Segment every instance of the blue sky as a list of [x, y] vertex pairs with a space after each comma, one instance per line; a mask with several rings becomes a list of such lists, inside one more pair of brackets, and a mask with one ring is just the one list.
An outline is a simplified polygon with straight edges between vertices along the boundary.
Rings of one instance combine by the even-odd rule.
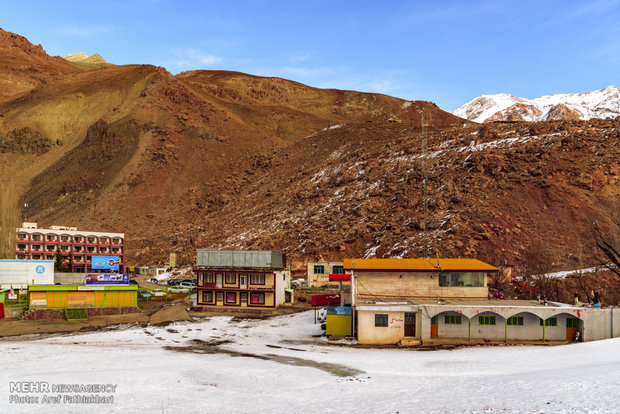
[[384, 93], [402, 98], [433, 101], [446, 110], [451, 110], [480, 95], [504, 92], [527, 98], [548, 94], [591, 91], [620, 83], [620, 0], [582, 1], [499, 1], [420, 1], [398, 2], [359, 1], [190, 1], [144, 0], [58, 1], [5, 2], [0, 10], [0, 28], [23, 35], [52, 55], [64, 55], [76, 52], [99, 53], [109, 62], [118, 64], [143, 63], [163, 66], [173, 73], [196, 69], [225, 69], [265, 76], [276, 76], [294, 80], [316, 87], [347, 89]]

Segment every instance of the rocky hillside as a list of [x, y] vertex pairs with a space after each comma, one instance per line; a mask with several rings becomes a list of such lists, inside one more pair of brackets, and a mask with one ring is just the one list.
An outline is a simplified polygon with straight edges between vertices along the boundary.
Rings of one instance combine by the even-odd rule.
[[[171, 250], [180, 253], [181, 262], [192, 262], [197, 247], [220, 247], [274, 249], [285, 251], [299, 269], [306, 259], [340, 259], [353, 256], [414, 257], [426, 254], [476, 257], [496, 264], [521, 262], [532, 251], [560, 265], [572, 266], [577, 254], [589, 247], [589, 221], [603, 217], [611, 204], [617, 203], [620, 120], [528, 122], [478, 125], [448, 113], [429, 102], [404, 100], [378, 94], [314, 88], [289, 80], [222, 71], [192, 71], [173, 76], [163, 68], [146, 65], [84, 65], [49, 56], [19, 36], [0, 31], [3, 48], [0, 59], [0, 82], [26, 86], [0, 98], [0, 174], [19, 188], [19, 203], [29, 203], [28, 218], [45, 226], [57, 224], [126, 233], [128, 264], [162, 263]], [[426, 164], [427, 183], [428, 231], [425, 235], [423, 181]], [[422, 119], [428, 123], [427, 150], [423, 151]]]
[[586, 120], [596, 118], [614, 118], [620, 115], [620, 88], [613, 85], [601, 90], [583, 93], [548, 95], [533, 99], [520, 98], [507, 94], [483, 95], [463, 105], [453, 112], [457, 116], [476, 122], [511, 121], [529, 121], [566, 120]]

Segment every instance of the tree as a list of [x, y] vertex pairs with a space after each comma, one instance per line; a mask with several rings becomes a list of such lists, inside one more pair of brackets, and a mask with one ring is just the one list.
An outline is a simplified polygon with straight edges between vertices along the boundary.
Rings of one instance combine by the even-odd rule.
[[15, 187], [11, 181], [5, 177], [0, 177], [0, 259], [11, 259], [15, 258], [16, 242], [16, 231], [19, 226], [19, 221], [20, 215]]
[[593, 222], [592, 227], [593, 236], [596, 249], [595, 254], [595, 259], [603, 266], [620, 277], [620, 245], [618, 241], [618, 235], [620, 231], [620, 221], [618, 211], [614, 212], [612, 209], [609, 214], [609, 229], [604, 228], [599, 222]]

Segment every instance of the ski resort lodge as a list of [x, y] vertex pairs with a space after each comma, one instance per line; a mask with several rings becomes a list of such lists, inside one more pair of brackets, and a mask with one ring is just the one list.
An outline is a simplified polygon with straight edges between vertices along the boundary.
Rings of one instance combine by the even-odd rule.
[[521, 341], [563, 341], [572, 340], [589, 341], [620, 336], [620, 310], [615, 308], [607, 309], [586, 308], [557, 303], [544, 304], [527, 300], [494, 300], [488, 298], [487, 278], [490, 273], [500, 271], [495, 267], [475, 259], [344, 259], [344, 269], [352, 274], [352, 301], [359, 344], [389, 344], [412, 345], [442, 343], [474, 343], [478, 341], [500, 341], [517, 343]]

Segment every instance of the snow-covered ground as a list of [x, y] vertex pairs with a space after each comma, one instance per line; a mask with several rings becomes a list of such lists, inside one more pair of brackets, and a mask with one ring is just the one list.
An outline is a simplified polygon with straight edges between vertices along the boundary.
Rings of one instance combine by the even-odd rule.
[[[369, 349], [330, 345], [324, 340], [313, 336], [321, 333], [319, 326], [313, 324], [313, 315], [311, 311], [265, 320], [236, 320], [223, 316], [192, 323], [178, 323], [164, 327], [131, 327], [121, 330], [40, 338], [0, 340], [0, 359], [3, 369], [0, 385], [0, 412], [158, 412], [209, 413], [232, 412], [344, 413], [511, 412], [617, 412], [620, 405], [620, 339], [553, 347], [530, 346], [481, 347], [444, 351], [422, 352], [404, 349]], [[115, 396], [112, 404], [87, 405], [73, 404], [11, 404], [9, 381], [44, 381], [53, 384], [117, 384], [116, 392], [98, 394]]]

